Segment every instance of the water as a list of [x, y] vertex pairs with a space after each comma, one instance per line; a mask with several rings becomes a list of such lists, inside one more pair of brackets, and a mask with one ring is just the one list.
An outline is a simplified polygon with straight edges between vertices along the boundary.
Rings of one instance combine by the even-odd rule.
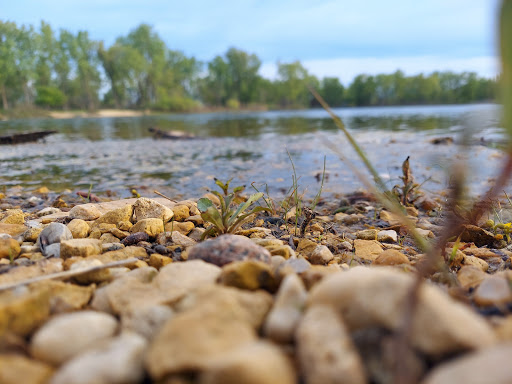
[[[327, 145], [334, 146], [364, 174], [363, 165], [324, 110], [190, 114], [176, 114], [136, 117], [112, 118], [32, 119], [0, 122], [0, 136], [18, 132], [49, 130], [59, 131], [42, 142], [0, 147], [0, 184], [8, 188], [17, 185], [34, 189], [44, 185], [53, 190], [88, 190], [91, 184], [94, 192], [99, 193], [109, 190], [128, 197], [133, 186], [147, 196], [155, 189], [176, 197], [198, 197], [214, 185], [213, 176], [223, 180], [234, 177], [233, 184], [253, 184], [260, 189], [267, 183], [272, 196], [284, 195], [292, 184], [293, 171], [288, 152], [293, 160], [301, 189], [309, 197], [318, 193], [325, 155], [327, 179], [324, 186], [324, 194], [345, 193], [361, 188], [362, 184], [351, 171]], [[479, 192], [496, 172], [504, 156], [494, 144], [503, 141], [503, 132], [499, 125], [500, 108], [494, 104], [481, 105], [349, 108], [335, 110], [364, 149], [390, 187], [398, 183], [403, 160], [410, 155], [412, 170], [418, 182], [426, 181], [423, 188], [436, 191], [445, 188], [447, 170], [452, 159], [463, 157], [456, 145], [434, 145], [429, 142], [434, 138], [449, 136], [459, 140], [463, 131], [470, 132], [472, 145], [465, 150], [470, 160], [468, 167], [472, 189]], [[164, 130], [180, 130], [196, 134], [198, 139], [185, 141], [154, 140], [148, 130], [152, 125]], [[478, 145], [482, 137], [492, 146]]]

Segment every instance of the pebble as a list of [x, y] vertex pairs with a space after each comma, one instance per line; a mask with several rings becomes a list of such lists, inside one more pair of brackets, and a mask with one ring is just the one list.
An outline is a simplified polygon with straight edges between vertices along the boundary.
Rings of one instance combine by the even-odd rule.
[[0, 239], [0, 259], [4, 258], [9, 259], [13, 259], [17, 258], [20, 254], [21, 252], [21, 248], [19, 242], [11, 238], [6, 238], [4, 239]]
[[379, 231], [377, 234], [377, 239], [379, 242], [383, 242], [396, 243], [398, 240], [398, 236], [396, 231], [392, 230], [385, 230], [383, 231]]
[[[308, 306], [325, 304], [334, 307], [343, 319], [350, 330], [378, 327], [382, 327], [391, 331], [398, 329], [402, 325], [405, 299], [413, 282], [415, 276], [387, 268], [356, 267], [344, 272], [334, 273], [327, 276], [313, 287], [308, 298]], [[495, 335], [486, 321], [469, 308], [453, 299], [437, 287], [423, 283], [420, 291], [419, 300], [411, 338], [413, 345], [423, 352], [431, 356], [440, 356], [466, 350], [487, 347], [495, 343]]]
[[147, 233], [143, 232], [135, 232], [137, 233], [133, 233], [130, 235], [125, 237], [121, 242], [123, 245], [128, 246], [136, 244], [141, 241], [147, 241], [149, 240], [149, 236]]
[[198, 244], [190, 248], [188, 256], [188, 260], [200, 259], [216, 265], [221, 266], [234, 261], [251, 260], [261, 261], [266, 263], [270, 263], [270, 253], [264, 248], [257, 245], [249, 239], [245, 237], [237, 235], [225, 234], [213, 239], [208, 240]]
[[51, 207], [47, 207], [41, 210], [36, 213], [36, 216], [41, 217], [61, 212], [61, 210], [57, 208]]
[[85, 238], [79, 238], [77, 239], [63, 240], [60, 245], [60, 256], [64, 259], [75, 256], [85, 257], [93, 255], [97, 255], [102, 253], [101, 241], [96, 239]]
[[103, 215], [96, 219], [95, 224], [98, 225], [104, 223], [112, 224], [116, 224], [123, 222], [130, 222], [133, 214], [133, 205], [129, 204], [122, 207], [109, 211]]
[[85, 351], [99, 342], [112, 336], [116, 330], [118, 325], [117, 320], [112, 316], [104, 313], [92, 311], [82, 311], [80, 312], [59, 315], [52, 318], [41, 327], [34, 335], [31, 340], [30, 349], [32, 355], [38, 359], [53, 365], [60, 365], [75, 356]]
[[494, 243], [495, 239], [493, 234], [484, 229], [474, 225], [464, 225], [464, 230], [459, 238], [463, 242], [472, 242], [479, 247], [487, 245], [491, 245]]
[[99, 210], [95, 205], [91, 204], [84, 204], [82, 205], [77, 205], [69, 210], [69, 217], [72, 219], [80, 219], [86, 221], [96, 220], [101, 216], [101, 212]]
[[178, 204], [173, 207], [174, 216], [174, 220], [178, 222], [182, 222], [187, 219], [190, 215], [190, 210], [188, 206], [183, 204]]
[[146, 305], [138, 307], [133, 310], [122, 315], [121, 320], [121, 326], [123, 330], [135, 332], [148, 340], [148, 341], [153, 339], [163, 325], [174, 315], [174, 311], [169, 307], [165, 305]]
[[277, 285], [272, 272], [270, 264], [252, 260], [245, 260], [230, 263], [224, 266], [218, 280], [219, 283], [241, 289], [253, 290], [260, 289], [266, 289], [270, 291], [274, 291]]
[[0, 221], [0, 234], [6, 234], [12, 236], [12, 237], [16, 237], [23, 234], [28, 229], [27, 226], [20, 224], [9, 224], [1, 223]]
[[46, 256], [51, 256], [51, 254], [55, 255], [57, 253], [55, 247], [51, 248], [51, 252], [48, 248], [49, 246], [55, 244], [59, 244], [63, 240], [68, 240], [73, 238], [71, 231], [64, 224], [58, 223], [51, 223], [42, 230], [38, 237], [36, 244], [41, 250], [42, 254]]
[[483, 272], [480, 268], [470, 265], [466, 265], [461, 267], [457, 274], [457, 279], [461, 287], [467, 290], [471, 288], [475, 288], [486, 278], [487, 274]]
[[512, 301], [512, 290], [509, 281], [502, 277], [498, 276], [487, 276], [481, 283], [475, 291], [473, 297], [476, 304], [482, 306], [497, 305], [501, 305]]
[[174, 244], [185, 248], [190, 247], [191, 247], [197, 244], [197, 242], [183, 234], [178, 231], [173, 231], [171, 234], [171, 239]]
[[166, 223], [164, 227], [165, 231], [168, 232], [172, 232], [176, 231], [181, 233], [185, 235], [189, 234], [195, 227], [193, 223], [191, 222], [185, 222], [171, 221], [173, 222]]
[[338, 313], [331, 306], [314, 305], [308, 309], [298, 325], [296, 337], [297, 353], [299, 364], [305, 383], [339, 383], [362, 384], [367, 383], [363, 364], [359, 355], [353, 344], [349, 333]]
[[334, 256], [327, 246], [323, 245], [317, 245], [309, 257], [309, 261], [313, 264], [325, 265], [327, 264], [334, 259]]
[[276, 296], [274, 304], [264, 323], [263, 332], [265, 336], [279, 343], [288, 343], [293, 341], [295, 330], [300, 319], [307, 297], [307, 292], [301, 279], [295, 274], [290, 274], [285, 277], [280, 286]]
[[382, 245], [378, 241], [374, 240], [366, 240], [356, 239], [353, 244], [355, 252], [355, 256], [363, 260], [369, 261], [373, 261], [382, 253], [383, 249]]
[[9, 209], [4, 212], [0, 212], [0, 223], [8, 224], [12, 224], [23, 225], [25, 222], [25, 215], [21, 209]]
[[100, 343], [75, 357], [61, 366], [51, 380], [50, 384], [88, 384], [92, 383], [103, 384], [122, 384], [141, 383], [144, 377], [143, 356], [147, 347], [147, 341], [141, 336], [135, 333], [124, 332], [119, 336]]
[[164, 232], [164, 224], [162, 219], [156, 218], [148, 218], [140, 220], [129, 229], [131, 233], [143, 232], [147, 234], [150, 238], [154, 238], [160, 233]]
[[166, 223], [172, 219], [174, 214], [173, 210], [154, 200], [147, 198], [142, 197], [138, 199], [133, 205], [134, 211], [134, 218], [135, 222], [139, 222], [140, 220], [153, 218], [160, 219], [165, 223]]
[[86, 221], [85, 221], [81, 219], [72, 219], [67, 225], [68, 229], [71, 231], [73, 238], [85, 238], [89, 235], [90, 231], [90, 228]]
[[357, 239], [366, 240], [377, 240], [377, 235], [379, 231], [375, 229], [365, 229], [367, 230], [362, 230], [355, 233]]
[[372, 265], [390, 265], [411, 264], [407, 256], [399, 251], [394, 249], [389, 249], [380, 253], [378, 257], [374, 261]]

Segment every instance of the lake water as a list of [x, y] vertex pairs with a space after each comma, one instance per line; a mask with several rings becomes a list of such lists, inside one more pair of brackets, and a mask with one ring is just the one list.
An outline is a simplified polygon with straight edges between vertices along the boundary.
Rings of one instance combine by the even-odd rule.
[[[58, 131], [42, 142], [0, 147], [0, 184], [8, 188], [17, 185], [33, 188], [45, 185], [52, 190], [88, 190], [91, 183], [93, 192], [100, 193], [109, 190], [128, 197], [133, 186], [146, 196], [156, 189], [176, 198], [200, 197], [208, 188], [214, 188], [213, 176], [223, 180], [234, 177], [233, 185], [254, 183], [260, 190], [267, 183], [271, 194], [277, 197], [291, 188], [293, 171], [288, 152], [293, 160], [301, 189], [310, 197], [317, 193], [325, 155], [327, 179], [324, 186], [325, 194], [347, 193], [363, 187], [360, 181], [329, 147], [334, 146], [364, 174], [362, 163], [324, 110], [313, 110], [190, 114], [177, 114], [116, 118], [32, 119], [0, 122], [0, 136], [18, 132], [53, 130]], [[479, 192], [496, 172], [504, 156], [495, 144], [503, 141], [503, 131], [499, 125], [500, 107], [490, 104], [480, 105], [349, 108], [335, 110], [364, 149], [390, 187], [398, 183], [403, 160], [409, 155], [413, 172], [418, 182], [426, 181], [423, 188], [434, 191], [445, 188], [450, 161], [469, 153], [468, 166], [472, 190]], [[197, 139], [184, 141], [156, 140], [147, 129], [152, 126], [165, 130], [179, 130], [195, 134]], [[456, 145], [433, 145], [431, 139], [448, 136], [461, 141], [462, 132], [469, 132], [471, 145], [463, 151]], [[482, 138], [490, 145], [479, 145]]]

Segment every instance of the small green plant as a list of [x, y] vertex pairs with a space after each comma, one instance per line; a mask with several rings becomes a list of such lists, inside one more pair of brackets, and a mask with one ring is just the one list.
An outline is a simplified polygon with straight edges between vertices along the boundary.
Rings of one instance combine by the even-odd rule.
[[395, 196], [399, 199], [400, 203], [404, 206], [412, 206], [415, 201], [421, 196], [419, 189], [420, 185], [415, 182], [410, 168], [409, 159], [410, 157], [408, 156], [402, 165], [402, 170], [403, 176], [399, 176], [403, 183], [401, 186], [397, 185], [394, 186], [392, 191]]
[[[223, 183], [215, 179], [216, 184], [221, 188], [224, 194], [214, 191], [211, 192], [219, 199], [220, 203], [219, 209], [215, 206], [211, 200], [207, 198], [203, 198], [199, 199], [197, 205], [202, 217], [204, 221], [210, 223], [206, 230], [201, 237], [203, 239], [209, 236], [215, 236], [228, 233], [235, 233], [241, 225], [249, 219], [253, 215], [259, 212], [266, 211], [270, 213], [271, 209], [267, 207], [257, 206], [247, 211], [253, 203], [263, 197], [263, 193], [259, 192], [252, 195], [244, 202], [240, 194], [246, 187], [236, 187], [230, 194], [228, 190], [231, 179], [227, 183]], [[242, 200], [237, 207], [237, 202]]]

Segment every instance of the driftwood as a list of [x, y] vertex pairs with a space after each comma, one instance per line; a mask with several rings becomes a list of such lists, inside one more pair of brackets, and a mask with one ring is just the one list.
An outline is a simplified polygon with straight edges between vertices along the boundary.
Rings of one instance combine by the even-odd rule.
[[153, 133], [154, 138], [164, 139], [179, 140], [183, 140], [192, 139], [196, 138], [196, 136], [190, 133], [185, 132], [181, 131], [177, 131], [173, 130], [169, 131], [163, 131], [157, 128], [149, 127], [149, 132]]
[[11, 145], [36, 141], [49, 135], [58, 132], [56, 131], [40, 131], [36, 132], [24, 133], [18, 134], [14, 134], [6, 136], [0, 136], [0, 145]]
[[124, 266], [128, 265], [133, 264], [139, 260], [136, 258], [132, 258], [113, 262], [107, 264], [89, 267], [81, 268], [82, 269], [71, 270], [44, 275], [39, 276], [12, 283], [0, 285], [0, 292], [3, 291], [21, 286], [41, 281], [55, 279], [64, 279], [80, 275], [91, 272], [93, 272], [108, 268]]

